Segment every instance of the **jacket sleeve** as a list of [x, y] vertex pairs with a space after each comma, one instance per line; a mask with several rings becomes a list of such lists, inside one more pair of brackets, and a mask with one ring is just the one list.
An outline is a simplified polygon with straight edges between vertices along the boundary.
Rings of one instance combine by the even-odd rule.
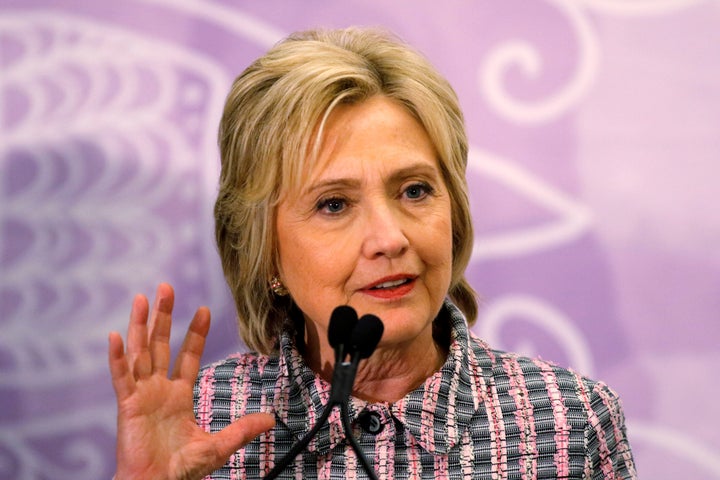
[[619, 398], [615, 392], [602, 382], [598, 382], [593, 387], [590, 397], [590, 409], [588, 413], [588, 424], [586, 428], [586, 467], [587, 477], [596, 480], [637, 480], [637, 475], [633, 458], [627, 435], [624, 415]]

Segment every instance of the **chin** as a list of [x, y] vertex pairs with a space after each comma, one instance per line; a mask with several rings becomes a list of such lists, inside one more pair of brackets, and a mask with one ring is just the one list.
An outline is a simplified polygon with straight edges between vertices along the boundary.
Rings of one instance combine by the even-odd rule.
[[[426, 334], [431, 338], [432, 336], [432, 321], [431, 317], [427, 312], [421, 313], [412, 310], [408, 311], [396, 311], [392, 311], [375, 313], [382, 321], [384, 325], [384, 332], [379, 346], [386, 346], [410, 342]], [[420, 318], [424, 319], [419, 321]]]

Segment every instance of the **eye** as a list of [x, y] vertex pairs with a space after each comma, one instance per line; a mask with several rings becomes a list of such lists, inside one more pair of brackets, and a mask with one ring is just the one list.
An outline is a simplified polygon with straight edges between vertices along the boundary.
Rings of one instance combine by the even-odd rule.
[[415, 200], [419, 200], [424, 198], [428, 195], [432, 193], [432, 187], [426, 183], [420, 182], [409, 185], [403, 192], [408, 199]]
[[345, 199], [337, 197], [333, 197], [331, 198], [323, 199], [319, 201], [316, 207], [317, 210], [325, 213], [332, 214], [337, 214], [342, 212], [347, 206], [347, 202]]

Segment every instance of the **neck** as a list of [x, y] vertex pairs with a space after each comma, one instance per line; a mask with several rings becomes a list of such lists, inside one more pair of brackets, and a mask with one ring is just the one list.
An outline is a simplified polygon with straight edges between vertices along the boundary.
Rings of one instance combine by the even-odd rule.
[[378, 350], [371, 357], [360, 365], [353, 390], [353, 395], [360, 399], [375, 403], [380, 402], [395, 403], [420, 386], [431, 376], [442, 367], [448, 354], [433, 341], [429, 346], [424, 348], [410, 349], [399, 348]]
[[[369, 359], [361, 361], [353, 388], [353, 396], [374, 403], [381, 402], [394, 403], [421, 385], [443, 365], [447, 356], [447, 351], [438, 345], [430, 334], [421, 339], [417, 339], [409, 345], [394, 345], [379, 347]], [[334, 360], [334, 352], [329, 346], [321, 343], [319, 348], [307, 348], [304, 356], [307, 365], [329, 383], [332, 379]], [[306, 341], [313, 339], [306, 337]]]

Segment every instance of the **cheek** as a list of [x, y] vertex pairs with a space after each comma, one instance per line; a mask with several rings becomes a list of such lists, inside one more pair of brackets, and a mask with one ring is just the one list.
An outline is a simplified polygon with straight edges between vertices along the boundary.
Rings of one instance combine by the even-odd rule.
[[302, 282], [305, 277], [313, 275], [312, 268], [314, 263], [309, 256], [313, 254], [313, 248], [304, 242], [292, 241], [293, 236], [288, 236], [280, 245], [280, 265], [281, 275], [288, 287], [296, 286], [298, 282]]
[[301, 292], [311, 287], [313, 289], [335, 287], [340, 283], [347, 268], [344, 264], [348, 259], [348, 252], [345, 252], [341, 242], [332, 241], [332, 237], [313, 235], [306, 230], [290, 232], [284, 237], [280, 247], [280, 262], [281, 274], [291, 292]]
[[445, 292], [449, 287], [452, 274], [453, 249], [452, 230], [451, 220], [449, 214], [439, 214], [432, 219], [435, 220], [426, 224], [432, 228], [425, 228], [420, 237], [422, 248], [422, 255], [426, 264], [432, 268], [434, 272], [434, 280], [437, 284], [436, 287], [441, 291]]
[[426, 218], [422, 229], [420, 238], [423, 243], [424, 249], [439, 263], [446, 263], [452, 260], [452, 223], [448, 207], [447, 211], [442, 211]]
[[[297, 287], [304, 276], [313, 274], [307, 271], [312, 262], [306, 262], [307, 255], [312, 252], [311, 246], [307, 245], [305, 239], [300, 232], [288, 225], [284, 225], [277, 230], [278, 246], [279, 272], [282, 280], [288, 288], [293, 292]], [[305, 241], [297, 241], [302, 238]]]

